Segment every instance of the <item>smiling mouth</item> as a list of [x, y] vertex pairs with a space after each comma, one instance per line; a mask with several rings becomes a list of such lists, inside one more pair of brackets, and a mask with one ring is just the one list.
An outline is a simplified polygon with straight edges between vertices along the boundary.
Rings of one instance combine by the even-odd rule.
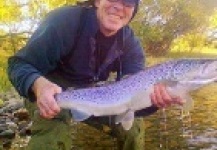
[[110, 14], [109, 13], [109, 17], [113, 19], [122, 19], [123, 17], [118, 15]]

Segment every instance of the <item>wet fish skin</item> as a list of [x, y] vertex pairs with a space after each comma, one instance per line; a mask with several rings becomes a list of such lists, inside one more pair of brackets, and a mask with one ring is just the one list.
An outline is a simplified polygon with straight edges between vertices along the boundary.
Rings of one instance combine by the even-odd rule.
[[134, 118], [134, 112], [151, 106], [152, 105], [150, 95], [153, 91], [153, 86], [158, 83], [163, 83], [167, 84], [169, 93], [179, 96], [186, 101], [186, 109], [191, 107], [192, 103], [192, 100], [188, 93], [193, 90], [195, 90], [207, 84], [217, 81], [217, 59], [179, 59], [165, 62], [148, 68], [124, 79], [115, 83], [99, 87], [87, 88], [75, 90], [67, 90], [61, 93], [56, 95], [56, 99], [59, 106], [63, 108], [70, 109], [72, 113], [74, 121], [82, 121], [92, 116], [99, 116], [116, 115], [116, 123], [121, 123], [125, 130], [129, 130], [131, 128]]

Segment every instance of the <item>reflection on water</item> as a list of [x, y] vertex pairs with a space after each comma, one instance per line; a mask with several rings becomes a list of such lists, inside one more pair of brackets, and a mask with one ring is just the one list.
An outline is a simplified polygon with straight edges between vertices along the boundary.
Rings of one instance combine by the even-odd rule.
[[[195, 107], [190, 113], [181, 111], [181, 110], [174, 107], [169, 109], [161, 110], [156, 113], [155, 114], [145, 118], [146, 131], [145, 138], [145, 146], [144, 150], [217, 150], [217, 89], [217, 85], [213, 84], [196, 92], [192, 93], [192, 96], [195, 102]], [[116, 145], [116, 140], [105, 134], [96, 129], [82, 124], [73, 124], [72, 127], [74, 129], [72, 134], [77, 136], [73, 136], [73, 149], [80, 149], [87, 150], [91, 149], [96, 150], [117, 150]], [[20, 147], [24, 146], [21, 141], [23, 138], [14, 140], [21, 145]], [[18, 150], [14, 143], [11, 150]]]
[[194, 132], [194, 136], [195, 137], [190, 140], [189, 139], [189, 144], [193, 146], [196, 146], [204, 150], [217, 150], [217, 85], [212, 85], [210, 86], [200, 90], [197, 94], [193, 95], [194, 96], [196, 100], [197, 99], [194, 111], [192, 113], [192, 117], [194, 114], [194, 118], [192, 121], [192, 129]]
[[195, 101], [195, 106], [191, 113], [185, 112], [175, 108], [176, 107], [165, 110], [162, 110], [157, 113], [156, 114], [146, 118], [145, 122], [147, 127], [145, 138], [146, 136], [146, 145], [145, 149], [148, 150], [208, 150], [217, 150], [217, 106], [217, 85], [211, 85], [196, 92], [192, 93], [192, 96]]
[[184, 114], [181, 110], [173, 108], [174, 109], [169, 108], [171, 109], [167, 109], [161, 110], [156, 114], [150, 117], [146, 118], [145, 124], [147, 125], [145, 138], [146, 140], [146, 145], [145, 149], [150, 150], [161, 150], [180, 149], [186, 149], [188, 146], [186, 142], [185, 138], [192, 137], [192, 133], [189, 129], [191, 128], [191, 115], [188, 113]]
[[[205, 88], [204, 88], [197, 92], [192, 93], [192, 96], [195, 102], [195, 108], [190, 112], [184, 112], [176, 107], [160, 110], [155, 114], [145, 118], [146, 131], [145, 138], [145, 146], [144, 150], [217, 150], [217, 111], [215, 112], [217, 105], [217, 85], [211, 85]], [[72, 141], [77, 141], [73, 148], [81, 147], [85, 150], [91, 147], [95, 150], [101, 149], [106, 150], [116, 150], [116, 141], [107, 135], [106, 137], [103, 133], [90, 128], [79, 125], [77, 129], [75, 134], [81, 135], [80, 137], [76, 136]], [[91, 134], [86, 134], [89, 132]]]
[[203, 131], [204, 132], [200, 134], [191, 139], [188, 140], [190, 146], [193, 147], [200, 147], [202, 148], [203, 146], [203, 150], [214, 150], [214, 149], [216, 150], [217, 148], [217, 130], [212, 128], [207, 128], [207, 129]]

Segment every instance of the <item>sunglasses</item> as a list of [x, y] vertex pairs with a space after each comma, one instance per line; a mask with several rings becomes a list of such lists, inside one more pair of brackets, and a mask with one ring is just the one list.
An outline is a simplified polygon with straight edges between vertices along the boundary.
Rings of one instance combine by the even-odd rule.
[[136, 3], [136, 0], [107, 0], [110, 2], [122, 2], [124, 6], [129, 7], [135, 7]]

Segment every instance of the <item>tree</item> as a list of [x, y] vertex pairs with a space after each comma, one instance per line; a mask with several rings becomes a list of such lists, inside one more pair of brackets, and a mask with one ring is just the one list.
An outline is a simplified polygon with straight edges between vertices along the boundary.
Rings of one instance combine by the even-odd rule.
[[0, 79], [1, 77], [0, 84], [0, 92], [2, 89], [6, 89], [11, 86], [10, 85], [6, 74], [7, 63], [7, 58], [11, 55], [12, 55], [23, 46], [32, 34], [43, 17], [51, 10], [62, 5], [70, 5], [75, 3], [77, 1], [73, 0], [30, 0], [26, 1], [18, 0], [1, 0], [0, 3], [0, 71]]
[[141, 38], [143, 42], [146, 52], [150, 53], [154, 55], [162, 55], [168, 52], [171, 44], [172, 44], [173, 40], [182, 35], [186, 34], [191, 31], [198, 32], [203, 32], [205, 27], [207, 26], [207, 21], [206, 21], [208, 13], [206, 13], [205, 9], [201, 2], [197, 0], [166, 0], [161, 1], [159, 0], [147, 0], [142, 2], [139, 13], [136, 20], [133, 24], [131, 25], [137, 29], [137, 33]]
[[0, 40], [6, 40], [10, 39], [12, 45], [9, 50], [10, 52], [11, 50], [15, 53], [18, 50], [32, 34], [36, 28], [43, 17], [45, 17], [48, 12], [57, 7], [64, 5], [71, 5], [76, 3], [76, 0], [34, 0], [24, 1], [10, 0], [0, 1], [0, 30], [1, 28], [7, 32], [4, 34], [0, 34]]
[[217, 47], [217, 9], [214, 14], [211, 16], [209, 22], [210, 20], [210, 25], [208, 31], [209, 29], [208, 33], [209, 31], [209, 35], [207, 39], [207, 43], [213, 45], [216, 49]]

